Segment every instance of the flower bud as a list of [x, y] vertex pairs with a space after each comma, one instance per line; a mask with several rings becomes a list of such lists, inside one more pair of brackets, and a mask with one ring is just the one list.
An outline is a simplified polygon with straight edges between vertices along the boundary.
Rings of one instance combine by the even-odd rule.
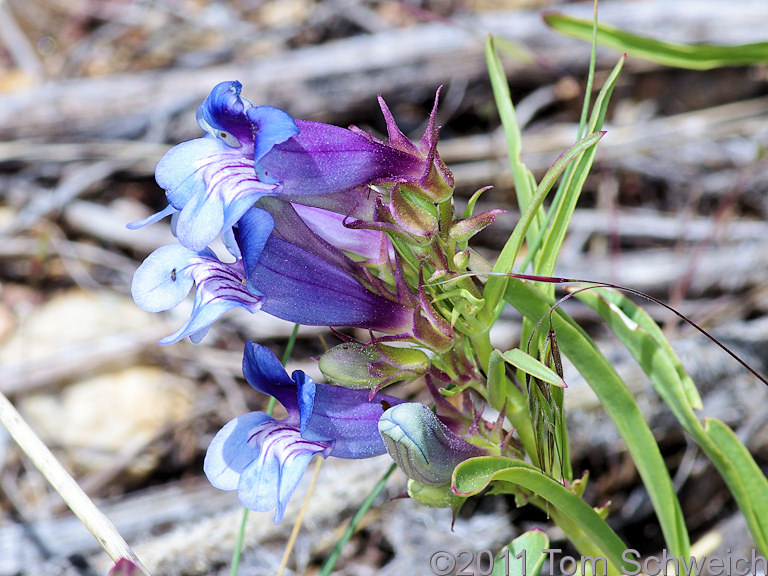
[[505, 212], [504, 210], [499, 209], [483, 212], [471, 217], [455, 221], [451, 226], [449, 233], [452, 238], [460, 243], [467, 242], [475, 235], [489, 225], [494, 222], [497, 215]]
[[470, 252], [469, 249], [457, 252], [456, 253], [453, 258], [454, 264], [455, 267], [460, 270], [465, 269], [468, 267], [470, 260]]
[[417, 236], [432, 237], [438, 231], [438, 218], [437, 209], [434, 203], [413, 192], [407, 184], [399, 184], [394, 187], [391, 193], [390, 209], [394, 218], [401, 227], [408, 232]]
[[398, 381], [415, 378], [427, 372], [430, 367], [430, 361], [426, 354], [418, 349], [400, 348], [378, 344], [364, 346], [357, 342], [347, 342], [334, 347], [321, 356], [319, 360], [319, 367], [324, 376], [330, 381], [343, 387], [359, 389], [379, 389], [387, 385]]
[[318, 365], [321, 372], [328, 380], [336, 384], [347, 388], [362, 389], [371, 389], [379, 382], [370, 373], [369, 364], [379, 359], [380, 355], [372, 346], [364, 347], [356, 342], [347, 342], [334, 347], [327, 351], [319, 358]]
[[453, 432], [432, 412], [425, 406], [419, 403], [404, 403], [389, 409], [380, 417], [378, 427], [388, 452], [393, 459], [409, 478], [424, 486], [433, 487], [450, 483], [454, 468], [461, 462], [469, 458], [487, 454], [483, 448], [470, 444]]

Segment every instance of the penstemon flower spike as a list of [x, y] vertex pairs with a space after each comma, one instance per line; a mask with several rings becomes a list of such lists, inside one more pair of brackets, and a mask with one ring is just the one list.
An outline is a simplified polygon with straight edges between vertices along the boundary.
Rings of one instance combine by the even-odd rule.
[[[414, 143], [403, 134], [382, 98], [378, 98], [388, 133], [385, 141], [360, 130], [294, 119], [281, 110], [248, 102], [236, 81], [218, 84], [198, 110], [198, 122], [206, 135], [169, 150], [155, 172], [170, 207], [133, 226], [138, 227], [173, 213], [172, 228], [179, 242], [152, 253], [136, 272], [132, 289], [137, 304], [154, 313], [176, 307], [194, 287], [195, 299], [189, 320], [162, 344], [188, 337], [199, 342], [213, 322], [234, 308], [267, 313], [300, 324], [368, 330], [369, 342], [335, 331], [343, 342], [319, 357], [319, 369], [328, 383], [316, 382], [299, 370], [290, 375], [266, 347], [249, 341], [244, 348], [243, 373], [251, 387], [283, 405], [287, 416], [278, 420], [269, 413], [253, 412], [235, 417], [217, 433], [206, 454], [204, 470], [214, 487], [235, 491], [246, 508], [272, 512], [276, 523], [282, 519], [289, 500], [314, 455], [360, 458], [389, 453], [408, 478], [408, 495], [419, 502], [455, 510], [481, 484], [544, 508], [562, 528], [590, 553], [619, 541], [601, 517], [581, 500], [586, 479], [573, 480], [565, 427], [563, 373], [559, 344], [577, 365], [573, 343], [552, 329], [554, 312], [566, 299], [590, 289], [613, 288], [641, 296], [665, 307], [709, 337], [763, 382], [768, 382], [697, 324], [653, 297], [613, 284], [531, 274], [497, 273], [469, 245], [477, 233], [494, 223], [501, 210], [474, 213], [480, 189], [460, 217], [453, 208], [454, 178], [438, 154], [437, 93], [424, 136]], [[505, 299], [504, 283], [480, 280], [494, 276], [554, 284], [581, 283], [531, 325], [527, 349], [502, 353], [492, 347], [489, 330]], [[508, 271], [527, 240], [525, 231], [566, 166], [587, 167], [601, 136], [602, 108], [588, 128], [593, 133], [562, 153], [537, 187], [532, 175], [515, 179], [516, 186], [529, 185], [531, 202], [495, 266]], [[423, 385], [431, 398], [429, 405], [380, 393], [381, 388], [402, 382], [408, 393]], [[597, 543], [587, 542], [569, 511], [584, 504], [584, 523], [604, 522], [591, 532]], [[641, 472], [659, 468], [653, 445], [645, 453], [624, 433], [635, 453], [651, 454], [637, 464]], [[671, 349], [650, 324], [644, 324], [654, 335], [643, 343]], [[222, 258], [209, 247], [220, 236], [230, 256]], [[523, 372], [525, 385], [519, 387], [506, 362]], [[551, 323], [546, 338], [533, 338], [547, 317]], [[663, 523], [677, 527], [681, 524], [656, 506]], [[555, 262], [550, 256], [541, 269], [552, 270]], [[642, 432], [642, 421], [634, 420], [632, 430]], [[663, 500], [651, 485], [655, 505]], [[603, 107], [607, 99], [603, 92], [597, 102]], [[496, 412], [485, 415], [488, 402]], [[602, 376], [614, 377], [608, 366]]]

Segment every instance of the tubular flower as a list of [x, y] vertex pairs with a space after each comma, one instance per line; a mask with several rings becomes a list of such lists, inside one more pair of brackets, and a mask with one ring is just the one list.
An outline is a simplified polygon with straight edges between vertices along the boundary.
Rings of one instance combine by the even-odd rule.
[[378, 432], [377, 423], [386, 406], [400, 404], [400, 399], [378, 393], [369, 401], [368, 392], [316, 383], [303, 372], [295, 371], [290, 377], [279, 361], [266, 347], [247, 341], [243, 363], [243, 372], [250, 385], [257, 390], [274, 397], [284, 406], [288, 414], [285, 419], [277, 420], [262, 412], [252, 412], [231, 420], [217, 433], [207, 451], [204, 464], [205, 474], [214, 486], [223, 490], [236, 490], [243, 505], [252, 510], [263, 511], [275, 509], [274, 520], [279, 524], [287, 504], [314, 454], [347, 458], [366, 458], [387, 452]]
[[169, 205], [166, 209], [130, 226], [137, 228], [177, 212], [176, 233], [181, 245], [198, 252], [207, 246], [222, 232], [234, 225], [255, 201], [266, 195], [278, 195], [311, 203], [314, 197], [323, 206], [329, 203], [321, 197], [334, 193], [340, 193], [375, 183], [414, 177], [422, 172], [420, 159], [385, 143], [374, 141], [351, 130], [316, 122], [295, 120], [281, 110], [267, 106], [256, 106], [241, 95], [241, 84], [235, 81], [217, 84], [197, 110], [197, 119], [206, 136], [174, 146], [158, 163], [155, 174], [158, 184], [165, 189]]
[[235, 229], [236, 248], [243, 258], [231, 263], [221, 262], [209, 248], [197, 252], [176, 244], [164, 246], [153, 252], [135, 272], [131, 288], [135, 303], [144, 310], [157, 312], [173, 308], [182, 302], [193, 286], [197, 286], [191, 318], [177, 332], [161, 340], [160, 344], [172, 344], [189, 335], [194, 342], [200, 341], [214, 321], [231, 309], [241, 307], [253, 312], [260, 310], [289, 321], [308, 325], [351, 326], [393, 332], [405, 330], [410, 326], [412, 310], [395, 301], [391, 295], [373, 291], [360, 282], [364, 275], [360, 266], [317, 236], [302, 222], [289, 203], [276, 201], [271, 207], [275, 215], [256, 207], [249, 209], [238, 222]]
[[397, 300], [381, 283], [375, 283], [370, 290], [362, 283], [373, 279], [366, 276], [363, 267], [346, 256], [338, 249], [320, 238], [308, 227], [288, 203], [273, 199], [264, 203], [275, 217], [275, 227], [262, 252], [255, 259], [260, 241], [260, 226], [249, 224], [255, 209], [243, 217], [237, 231], [249, 286], [257, 292], [269, 295], [263, 306], [264, 311], [275, 316], [301, 324], [333, 326], [353, 326], [389, 332], [402, 332], [410, 329], [413, 309]]
[[310, 229], [319, 236], [339, 249], [374, 261], [380, 259], [383, 249], [388, 254], [394, 255], [391, 247], [391, 243], [383, 232], [376, 230], [361, 228], [357, 229], [344, 226], [346, 215], [316, 207], [306, 206], [299, 204], [292, 204], [295, 210]]

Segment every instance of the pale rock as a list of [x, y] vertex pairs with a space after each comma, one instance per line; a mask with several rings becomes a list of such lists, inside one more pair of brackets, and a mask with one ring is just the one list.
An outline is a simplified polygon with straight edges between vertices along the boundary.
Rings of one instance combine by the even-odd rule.
[[88, 342], [107, 336], [151, 326], [157, 320], [150, 314], [139, 309], [130, 297], [108, 291], [87, 292], [80, 289], [72, 289], [55, 296], [22, 318], [16, 331], [0, 349], [0, 365], [17, 364], [55, 355], [59, 349], [66, 345]]
[[131, 459], [129, 472], [133, 475], [140, 475], [153, 469], [157, 464], [157, 451], [141, 451], [144, 445], [168, 431], [172, 425], [190, 417], [194, 408], [193, 383], [172, 375], [157, 367], [139, 366], [99, 376], [68, 386], [58, 395], [37, 395], [22, 399], [19, 404], [20, 411], [47, 444], [59, 447], [66, 452], [67, 460], [78, 469], [88, 471], [100, 469], [115, 461], [120, 455], [135, 451], [142, 452], [142, 458]]

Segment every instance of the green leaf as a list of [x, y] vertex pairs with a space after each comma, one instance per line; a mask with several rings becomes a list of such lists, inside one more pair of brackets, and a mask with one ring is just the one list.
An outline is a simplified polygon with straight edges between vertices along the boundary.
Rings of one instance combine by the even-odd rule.
[[493, 37], [488, 36], [485, 46], [486, 61], [495, 101], [506, 137], [509, 159], [519, 206], [521, 211], [527, 210], [535, 186], [535, 182], [531, 173], [521, 160], [522, 141], [520, 128], [516, 116], [503, 66], [496, 50]]
[[519, 349], [514, 349], [501, 353], [504, 360], [513, 366], [534, 377], [554, 386], [559, 387], [566, 388], [567, 386], [564, 380], [554, 371], [537, 359]]
[[[547, 218], [553, 223], [547, 230], [540, 252], [536, 259], [535, 273], [542, 275], [551, 275], [554, 270], [556, 261], [577, 203], [597, 152], [597, 148], [593, 147], [581, 153], [568, 168], [562, 180], [561, 187], [551, 208]], [[625, 58], [622, 56], [612, 71], [599, 93], [594, 105], [587, 130], [590, 134], [601, 130], [609, 101], [623, 66]], [[549, 289], [553, 293], [554, 285]]]
[[[613, 327], [619, 328], [615, 322], [622, 322], [630, 333], [640, 327], [651, 336], [674, 369], [679, 381], [681, 400], [685, 401], [689, 407], [695, 410], [701, 409], [702, 405], [701, 399], [695, 384], [686, 371], [658, 324], [639, 306], [618, 291], [607, 288], [596, 288], [589, 291], [580, 292], [577, 297], [599, 313]], [[637, 352], [642, 355], [642, 350]], [[611, 318], [612, 314], [616, 319]]]
[[744, 516], [757, 546], [764, 554], [768, 549], [768, 499], [764, 498], [768, 491], [768, 481], [761, 471], [748, 451], [725, 424], [715, 419], [707, 420], [704, 427], [693, 411], [701, 405], [697, 391], [683, 369], [660, 329], [640, 307], [619, 293], [606, 288], [595, 288], [588, 292], [582, 292], [577, 296], [596, 311], [622, 342], [651, 380], [656, 390], [688, 433], [716, 467], [728, 486]]
[[[768, 481], [750, 453], [728, 426], [719, 420], [713, 418], [705, 420], [704, 431], [711, 442], [710, 450], [716, 455], [718, 450], [723, 461], [718, 467], [747, 521], [754, 539], [760, 551], [765, 555], [768, 550], [768, 501], [765, 497], [768, 492]], [[713, 458], [713, 463], [717, 464]]]
[[[647, 490], [665, 537], [671, 555], [688, 557], [690, 545], [679, 502], [658, 446], [632, 394], [611, 365], [584, 331], [559, 308], [552, 313], [553, 328], [556, 332], [561, 352], [568, 357], [595, 392], [603, 407], [624, 440]], [[549, 314], [551, 303], [533, 284], [511, 278], [505, 294], [506, 301], [534, 322]]]
[[526, 452], [532, 459], [536, 459], [536, 441], [532, 426], [527, 398], [525, 394], [509, 381], [505, 373], [505, 359], [499, 350], [493, 350], [490, 355], [487, 373], [487, 384], [489, 404], [498, 411], [505, 410], [506, 417], [515, 429]]
[[497, 555], [493, 571], [490, 576], [538, 576], [543, 566], [546, 556], [543, 550], [549, 547], [549, 538], [546, 533], [537, 529], [526, 532], [516, 538], [511, 542]]
[[535, 211], [540, 207], [544, 199], [568, 164], [582, 153], [596, 145], [605, 133], [595, 132], [578, 141], [559, 156], [544, 176], [536, 190], [531, 204], [522, 216], [502, 250], [492, 270], [493, 275], [488, 279], [484, 291], [483, 296], [486, 301], [486, 311], [491, 314], [490, 322], [494, 320], [500, 311], [503, 295], [509, 279], [506, 274], [512, 272], [516, 258], [522, 246], [525, 234], [533, 220]]
[[[622, 555], [626, 547], [622, 541], [596, 511], [579, 497], [560, 483], [525, 462], [495, 457], [481, 457], [467, 460], [458, 465], [454, 471], [453, 484], [454, 491], [462, 495], [475, 494], [494, 481], [511, 483], [530, 491], [534, 495], [548, 502], [574, 527], [578, 527], [585, 537], [599, 549], [613, 566], [614, 569], [622, 566]], [[554, 510], [550, 513], [555, 516]]]
[[[768, 42], [764, 42], [735, 45], [719, 45], [707, 43], [689, 44], [666, 42], [645, 36], [637, 35], [599, 22], [598, 27], [598, 43], [629, 55], [652, 61], [663, 65], [687, 69], [704, 70], [727, 66], [758, 64], [768, 62]], [[544, 21], [552, 28], [563, 34], [583, 40], [591, 41], [593, 24], [591, 20], [574, 18], [557, 12], [551, 12], [544, 15]]]

